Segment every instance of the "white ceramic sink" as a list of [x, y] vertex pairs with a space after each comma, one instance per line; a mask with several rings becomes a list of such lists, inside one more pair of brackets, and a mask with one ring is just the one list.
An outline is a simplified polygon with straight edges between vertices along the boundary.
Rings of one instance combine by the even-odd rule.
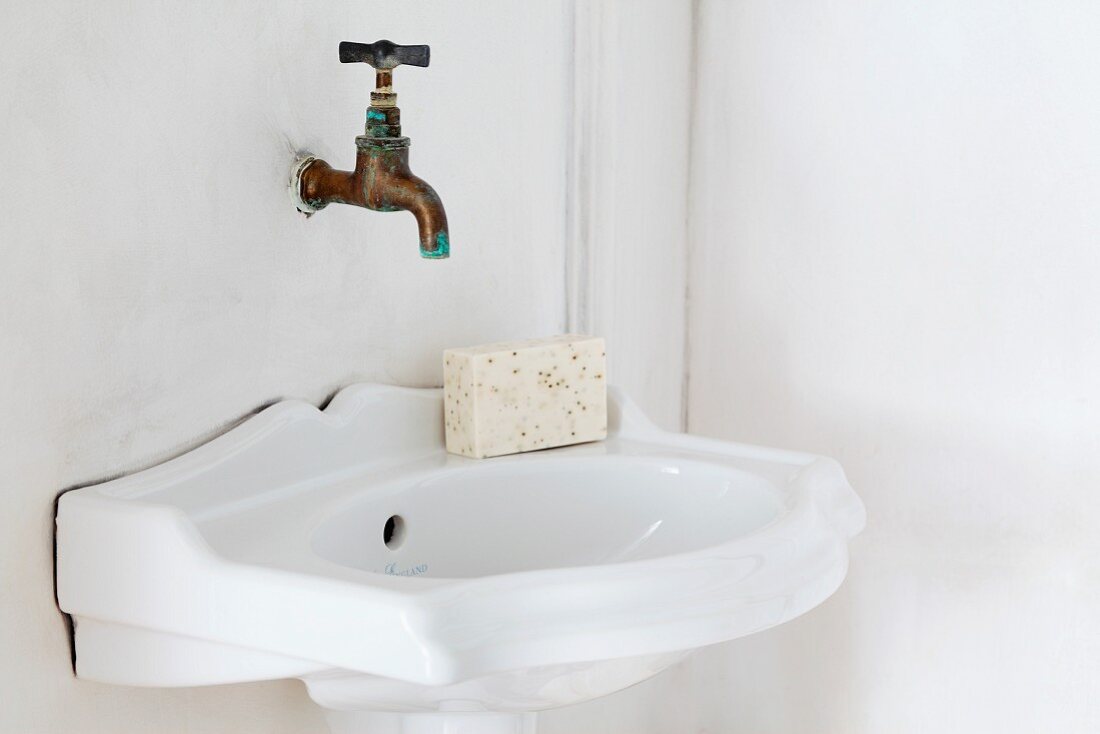
[[530, 733], [536, 711], [611, 693], [653, 675], [693, 650], [778, 625], [814, 607], [836, 590], [847, 570], [847, 540], [864, 526], [864, 510], [835, 461], [805, 454], [726, 443], [659, 431], [613, 390], [608, 441], [486, 460], [473, 460], [444, 453], [441, 392], [358, 384], [341, 391], [323, 412], [297, 400], [276, 404], [206, 445], [150, 470], [64, 494], [59, 502], [57, 581], [60, 606], [75, 619], [77, 672], [82, 678], [129, 685], [184, 686], [292, 677], [303, 678], [313, 699], [328, 709], [334, 731], [389, 733]]

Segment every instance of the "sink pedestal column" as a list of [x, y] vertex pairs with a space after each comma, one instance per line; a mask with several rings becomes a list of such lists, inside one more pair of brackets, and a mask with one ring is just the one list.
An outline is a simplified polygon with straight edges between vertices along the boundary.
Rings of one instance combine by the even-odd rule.
[[536, 713], [460, 712], [415, 713], [364, 712], [326, 710], [326, 715], [332, 734], [536, 734]]

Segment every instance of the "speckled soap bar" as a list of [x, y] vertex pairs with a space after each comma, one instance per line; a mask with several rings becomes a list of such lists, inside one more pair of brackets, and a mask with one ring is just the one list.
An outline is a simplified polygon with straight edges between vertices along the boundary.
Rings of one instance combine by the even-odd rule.
[[603, 439], [607, 433], [606, 367], [605, 345], [602, 338], [577, 335], [564, 336], [445, 350], [444, 355], [444, 400], [446, 444], [448, 452], [475, 458], [491, 457]]

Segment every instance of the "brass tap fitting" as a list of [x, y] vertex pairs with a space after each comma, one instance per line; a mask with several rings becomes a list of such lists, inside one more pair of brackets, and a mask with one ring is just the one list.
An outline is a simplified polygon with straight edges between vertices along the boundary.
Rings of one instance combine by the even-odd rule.
[[400, 65], [429, 66], [430, 50], [427, 45], [401, 46], [383, 39], [371, 44], [342, 42], [339, 47], [340, 63], [368, 63], [376, 69], [376, 88], [371, 94], [371, 106], [367, 109], [364, 134], [356, 137], [357, 154], [354, 171], [335, 170], [325, 161], [310, 157], [299, 160], [292, 177], [292, 188], [298, 209], [309, 215], [332, 203], [349, 204], [383, 212], [406, 210], [412, 212], [418, 222], [421, 257], [437, 259], [449, 257], [450, 244], [446, 215], [440, 198], [432, 187], [410, 171], [408, 161], [410, 139], [401, 135], [400, 111], [396, 104], [397, 95], [393, 90], [393, 69]]

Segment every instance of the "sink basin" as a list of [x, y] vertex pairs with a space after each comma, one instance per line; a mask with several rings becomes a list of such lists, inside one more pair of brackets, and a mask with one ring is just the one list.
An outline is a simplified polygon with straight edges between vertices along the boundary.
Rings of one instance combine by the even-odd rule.
[[610, 394], [608, 440], [483, 461], [444, 453], [441, 391], [358, 384], [341, 391], [323, 411], [299, 401], [279, 402], [202, 447], [150, 470], [63, 494], [57, 516], [57, 590], [60, 607], [74, 619], [77, 674], [83, 678], [126, 685], [183, 686], [300, 677], [337, 732], [528, 733], [534, 731], [534, 712], [610, 693], [652, 676], [696, 648], [763, 630], [804, 613], [831, 595], [847, 572], [847, 541], [864, 526], [864, 510], [835, 461], [806, 454], [715, 441], [656, 429], [619, 391]]

